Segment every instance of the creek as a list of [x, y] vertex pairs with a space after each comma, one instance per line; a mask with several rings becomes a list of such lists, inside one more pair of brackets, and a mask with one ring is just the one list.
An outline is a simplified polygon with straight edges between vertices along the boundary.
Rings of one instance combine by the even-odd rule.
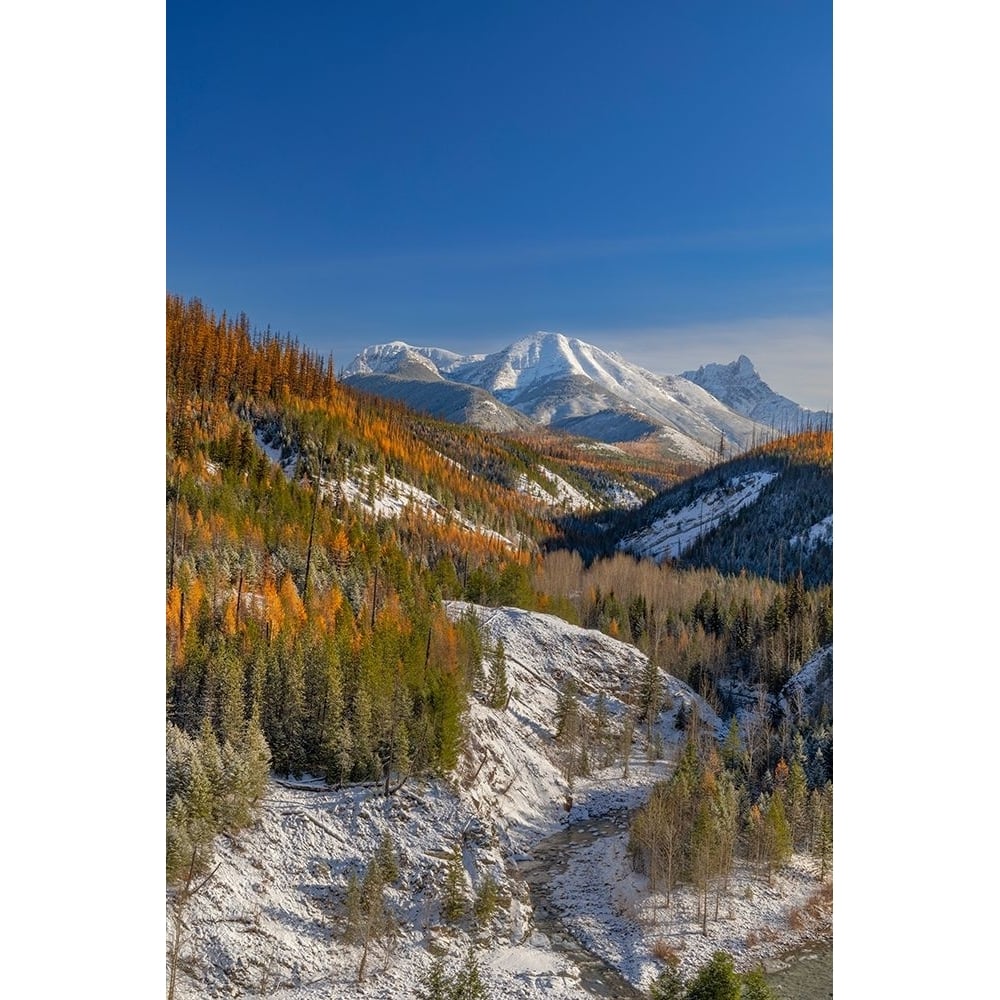
[[551, 882], [553, 877], [566, 871], [575, 848], [592, 844], [601, 836], [616, 836], [627, 828], [627, 812], [621, 811], [599, 818], [580, 821], [543, 839], [532, 849], [531, 859], [520, 863], [518, 869], [527, 882], [532, 900], [535, 927], [548, 936], [555, 951], [566, 956], [581, 969], [581, 988], [587, 996], [604, 998], [642, 998], [646, 995], [637, 989], [610, 964], [584, 946], [572, 936], [552, 902]]
[[832, 945], [818, 945], [810, 948], [806, 948], [768, 963], [770, 970], [766, 975], [769, 984], [778, 1000], [829, 1000], [833, 995]]
[[[549, 938], [553, 950], [565, 956], [578, 966], [581, 972], [581, 988], [583, 995], [611, 1000], [631, 1000], [648, 996], [630, 983], [617, 969], [578, 941], [563, 921], [561, 913], [553, 903], [551, 883], [556, 876], [566, 871], [577, 848], [593, 845], [599, 837], [617, 836], [628, 828], [628, 814], [624, 809], [601, 817], [582, 820], [546, 837], [533, 847], [530, 859], [519, 862], [518, 869], [527, 882], [533, 906], [535, 927]], [[768, 962], [767, 979], [779, 1000], [828, 1000], [832, 995], [832, 946], [824, 945], [802, 950]]]

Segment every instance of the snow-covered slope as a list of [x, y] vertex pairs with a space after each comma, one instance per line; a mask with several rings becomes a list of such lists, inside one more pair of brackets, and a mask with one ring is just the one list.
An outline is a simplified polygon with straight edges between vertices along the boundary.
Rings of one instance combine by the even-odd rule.
[[450, 351], [437, 348], [414, 347], [401, 341], [394, 341], [386, 344], [369, 346], [362, 351], [345, 371], [344, 376], [376, 374], [398, 374], [401, 369], [410, 364], [422, 366], [434, 373], [446, 371], [452, 366], [469, 359]]
[[812, 411], [773, 391], [760, 377], [747, 355], [741, 355], [736, 361], [728, 364], [708, 364], [682, 374], [684, 378], [700, 386], [737, 412], [784, 433], [788, 433], [829, 424], [831, 415], [826, 411]]
[[[503, 817], [513, 847], [521, 850], [534, 836], [553, 830], [563, 817], [567, 785], [559, 770], [558, 751], [554, 744], [556, 705], [561, 685], [572, 678], [584, 704], [592, 711], [599, 691], [604, 692], [612, 719], [625, 713], [627, 693], [634, 691], [648, 660], [638, 649], [595, 630], [576, 627], [555, 616], [513, 608], [481, 609], [476, 609], [490, 645], [503, 641], [509, 682], [514, 691], [507, 713], [498, 713], [474, 703], [471, 715], [470, 753], [479, 764], [480, 747], [487, 760], [485, 784], [481, 778], [468, 790], [481, 815]], [[722, 724], [712, 709], [685, 684], [669, 675], [663, 675], [664, 711], [660, 719], [666, 747], [679, 742], [684, 736], [673, 724], [682, 702], [688, 711], [696, 702], [704, 724], [724, 736]], [[461, 602], [447, 602], [449, 614], [456, 617], [471, 605]], [[578, 779], [585, 790], [587, 781]]]
[[761, 471], [734, 477], [723, 486], [704, 493], [697, 501], [671, 511], [637, 532], [624, 538], [618, 545], [618, 549], [658, 561], [668, 557], [679, 557], [704, 534], [716, 527], [724, 517], [730, 517], [742, 508], [754, 502], [766, 485], [776, 477], [776, 473]]
[[375, 373], [400, 375], [417, 364], [445, 379], [486, 390], [499, 401], [542, 424], [607, 441], [633, 440], [659, 431], [665, 451], [688, 461], [706, 461], [716, 454], [721, 440], [731, 449], [742, 449], [756, 434], [762, 437], [766, 428], [728, 406], [694, 382], [677, 375], [657, 375], [586, 342], [557, 333], [540, 332], [524, 338], [494, 354], [461, 356], [436, 348], [414, 347], [398, 342], [366, 348], [346, 370], [347, 376], [363, 376]]
[[832, 546], [833, 542], [833, 518], [832, 514], [825, 517], [805, 531], [798, 534], [789, 539], [789, 547], [793, 549], [800, 546], [806, 552], [811, 552], [821, 545]]
[[[654, 781], [669, 774], [670, 761], [650, 759], [643, 732], [635, 732], [626, 778], [619, 762], [567, 784], [554, 727], [559, 686], [573, 679], [586, 711], [603, 691], [614, 728], [647, 662], [639, 650], [595, 631], [582, 629], [549, 615], [451, 602], [446, 607], [453, 617], [472, 609], [481, 621], [489, 647], [502, 640], [513, 693], [506, 710], [491, 709], [475, 697], [469, 708], [467, 745], [457, 772], [447, 778], [412, 780], [388, 799], [372, 785], [332, 789], [308, 777], [299, 782], [272, 780], [257, 823], [237, 837], [217, 837], [209, 880], [183, 911], [178, 999], [266, 994], [285, 1000], [412, 997], [437, 954], [454, 970], [475, 941], [483, 978], [493, 999], [589, 998], [574, 951], [539, 929], [522, 873], [538, 863], [533, 853], [541, 841], [571, 823], [591, 841], [571, 853], [545, 854], [564, 873], [552, 879], [552, 901], [564, 926], [638, 985], [646, 988], [660, 966], [653, 950], [664, 929], [645, 911], [643, 877], [633, 873], [625, 849], [627, 833], [594, 825], [597, 817], [639, 805]], [[386, 892], [398, 929], [371, 950], [360, 983], [361, 945], [344, 939], [345, 897], [350, 873], [360, 876], [386, 834], [395, 842], [400, 874]], [[743, 954], [743, 966], [768, 952], [746, 950], [746, 937], [755, 926], [782, 926], [790, 908], [803, 904], [817, 883], [806, 859], [797, 858], [753, 904], [740, 902], [754, 879], [740, 868], [734, 873], [730, 920], [717, 925], [726, 947]], [[469, 915], [452, 924], [444, 920], [440, 903], [450, 855], [459, 846], [468, 901], [490, 876], [499, 887], [500, 905], [493, 918], [478, 926]], [[674, 724], [680, 706], [697, 704], [702, 722], [721, 739], [723, 725], [708, 706], [684, 684], [667, 675], [663, 679], [664, 710], [655, 726], [670, 759], [684, 735]], [[688, 944], [682, 957], [689, 975], [722, 939], [701, 937], [694, 915], [696, 893], [676, 890], [671, 926]], [[796, 938], [787, 931], [769, 940], [786, 946]], [[167, 941], [178, 927], [168, 906]]]
[[[552, 493], [526, 475], [522, 475], [516, 486], [518, 490], [539, 500], [548, 506], [570, 510], [593, 509], [595, 505], [592, 500], [560, 476], [540, 464], [536, 471], [551, 485]], [[622, 496], [630, 495], [619, 484], [618, 488]], [[610, 498], [617, 502], [618, 493]]]
[[442, 374], [458, 363], [467, 359], [448, 351], [432, 348], [414, 348], [402, 342], [397, 342], [369, 347], [356, 357], [344, 374], [344, 382], [359, 390], [399, 401], [412, 408], [444, 420], [478, 426], [488, 430], [503, 432], [532, 429], [534, 424], [530, 418], [506, 406], [484, 389], [445, 378]]
[[713, 566], [724, 574], [750, 573], [783, 580], [789, 571], [801, 572], [806, 586], [832, 583], [832, 545], [833, 511], [832, 432], [810, 432], [771, 443], [754, 452], [725, 461], [667, 489], [631, 512], [618, 512], [606, 519], [605, 546], [660, 561], [679, 558], [682, 566]]
[[[339, 491], [347, 501], [366, 513], [376, 517], [397, 518], [409, 507], [418, 508], [424, 517], [437, 522], [455, 524], [464, 530], [490, 538], [513, 549], [517, 549], [522, 539], [513, 540], [487, 527], [477, 524], [456, 510], [449, 510], [430, 494], [393, 476], [384, 473], [380, 476], [374, 467], [365, 465], [355, 468], [350, 475], [339, 481], [320, 478], [320, 489], [328, 496]], [[256, 441], [268, 458], [280, 467], [290, 479], [297, 465], [297, 457], [293, 454], [283, 458], [281, 449], [275, 447], [261, 431], [256, 432]]]

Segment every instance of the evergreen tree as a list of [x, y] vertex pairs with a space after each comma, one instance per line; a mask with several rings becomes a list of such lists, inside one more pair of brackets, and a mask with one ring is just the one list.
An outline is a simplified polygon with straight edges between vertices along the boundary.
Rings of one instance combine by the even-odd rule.
[[506, 707], [507, 702], [510, 691], [508, 682], [505, 651], [502, 641], [498, 638], [496, 645], [490, 657], [488, 683], [488, 705], [495, 709], [502, 709]]
[[497, 909], [499, 896], [497, 883], [491, 875], [487, 874], [483, 879], [477, 892], [474, 904], [474, 914], [477, 922], [481, 924], [487, 924]]
[[675, 967], [672, 965], [660, 972], [649, 988], [649, 1000], [683, 1000], [685, 991], [684, 981]]
[[644, 666], [638, 687], [638, 699], [637, 703], [638, 715], [638, 721], [646, 723], [647, 737], [651, 739], [653, 725], [660, 709], [661, 699], [659, 669], [652, 658], [648, 658]]
[[363, 907], [361, 891], [361, 884], [356, 872], [352, 870], [348, 876], [345, 897], [345, 939], [350, 943], [357, 943], [361, 937], [363, 913]]
[[358, 983], [362, 982], [370, 950], [374, 943], [394, 932], [395, 923], [385, 896], [385, 882], [382, 876], [381, 867], [377, 859], [373, 859], [366, 869], [365, 874], [360, 886], [360, 908], [361, 912], [360, 931], [360, 940], [362, 951], [358, 971]]
[[741, 1000], [775, 1000], [774, 994], [766, 980], [763, 967], [759, 965], [751, 971], [743, 975], [743, 984], [741, 996]]
[[384, 883], [391, 884], [398, 879], [400, 874], [397, 850], [390, 834], [386, 831], [382, 836], [375, 858], [379, 875]]
[[452, 986], [445, 971], [445, 967], [442, 959], [436, 958], [422, 980], [417, 992], [418, 1000], [452, 1000]]
[[812, 830], [812, 853], [820, 862], [820, 877], [825, 878], [832, 864], [833, 840], [832, 799], [832, 786], [828, 785], [823, 789], [813, 789], [810, 798], [810, 822]]
[[580, 721], [579, 702], [577, 686], [573, 677], [567, 677], [560, 686], [557, 698], [555, 715], [556, 739], [563, 742], [571, 742], [575, 740], [578, 734]]
[[462, 650], [460, 664], [465, 674], [465, 685], [467, 689], [480, 684], [482, 679], [483, 655], [483, 631], [474, 607], [468, 606], [459, 617], [457, 626], [461, 641]]
[[270, 775], [272, 757], [258, 718], [254, 716], [247, 725], [243, 755], [246, 762], [246, 782], [245, 794], [251, 806], [257, 805], [265, 792]]
[[787, 806], [787, 816], [791, 831], [793, 848], [801, 845], [807, 830], [808, 798], [808, 790], [805, 773], [801, 763], [796, 755], [792, 761], [788, 776], [786, 788]]
[[488, 1000], [489, 995], [482, 977], [475, 951], [474, 946], [470, 946], [462, 966], [455, 978], [451, 993], [452, 1000]]
[[734, 969], [731, 956], [724, 952], [716, 951], [709, 962], [698, 971], [687, 990], [686, 1000], [740, 1000], [741, 984], [738, 976]]
[[327, 777], [328, 782], [336, 779], [340, 788], [349, 781], [354, 758], [353, 751], [353, 739], [349, 721], [345, 719], [340, 726], [335, 746], [332, 750]]
[[731, 718], [725, 741], [722, 747], [722, 758], [727, 768], [734, 772], [738, 771], [742, 757], [742, 748], [737, 719], [735, 715]]
[[786, 818], [782, 796], [776, 789], [770, 796], [765, 814], [768, 869], [769, 876], [788, 861], [792, 853], [792, 834]]
[[455, 845], [447, 869], [443, 889], [442, 908], [442, 914], [449, 923], [455, 923], [467, 912], [466, 881], [466, 874], [460, 845]]
[[572, 677], [567, 677], [561, 686], [557, 697], [556, 714], [556, 740], [559, 746], [559, 754], [560, 768], [571, 793], [573, 788], [575, 777], [582, 772], [579, 748], [582, 739], [585, 740], [585, 725], [581, 710], [576, 682]]

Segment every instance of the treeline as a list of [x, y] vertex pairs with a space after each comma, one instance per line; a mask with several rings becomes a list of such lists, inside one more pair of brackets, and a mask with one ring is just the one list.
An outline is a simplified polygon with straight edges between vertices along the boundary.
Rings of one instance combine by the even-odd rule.
[[775, 695], [815, 650], [832, 642], [832, 587], [807, 588], [798, 573], [782, 584], [763, 577], [724, 575], [713, 569], [681, 570], [668, 563], [658, 565], [623, 554], [595, 561], [587, 568], [578, 554], [560, 551], [547, 554], [541, 561], [534, 581], [540, 609], [554, 611], [576, 624], [600, 630], [637, 646], [661, 668], [690, 684], [718, 710], [729, 712], [728, 689], [721, 681], [737, 678], [751, 685], [762, 684]]
[[400, 550], [388, 549], [367, 584], [350, 599], [336, 583], [310, 588], [306, 602], [289, 573], [277, 581], [265, 564], [258, 578], [244, 574], [239, 581], [216, 577], [209, 584], [184, 560], [167, 601], [168, 676], [168, 717], [185, 731], [194, 732], [207, 720], [227, 740], [250, 718], [258, 719], [278, 772], [296, 775], [308, 771], [334, 782], [399, 779], [414, 770], [449, 769], [457, 758], [465, 695], [477, 666], [466, 626], [451, 623]]

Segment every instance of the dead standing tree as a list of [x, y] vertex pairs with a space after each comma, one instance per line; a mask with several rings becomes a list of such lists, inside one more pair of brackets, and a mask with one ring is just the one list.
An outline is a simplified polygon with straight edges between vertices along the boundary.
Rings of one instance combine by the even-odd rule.
[[194, 878], [198, 868], [199, 851], [196, 847], [192, 853], [191, 861], [184, 884], [176, 892], [173, 899], [173, 930], [169, 953], [170, 975], [167, 1000], [174, 1000], [177, 972], [184, 940], [184, 914], [190, 901], [210, 882], [218, 870], [219, 864], [204, 878], [194, 885]]

